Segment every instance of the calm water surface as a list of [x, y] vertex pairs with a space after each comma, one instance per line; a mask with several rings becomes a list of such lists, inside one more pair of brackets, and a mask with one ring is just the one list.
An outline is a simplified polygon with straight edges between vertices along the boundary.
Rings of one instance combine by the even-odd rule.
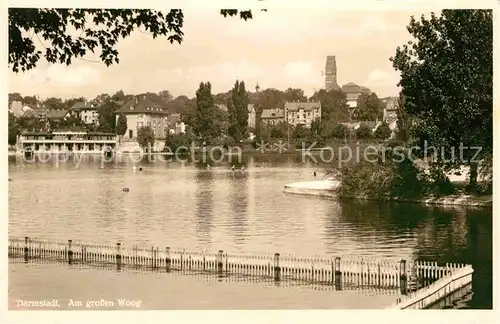
[[[310, 180], [313, 169], [319, 167], [320, 171], [328, 166], [302, 163], [300, 156], [259, 156], [244, 157], [241, 164], [227, 161], [213, 165], [209, 171], [204, 168], [205, 163], [143, 162], [144, 171], [132, 172], [133, 163], [128, 156], [120, 161], [105, 163], [98, 157], [89, 157], [78, 164], [75, 160], [64, 163], [27, 163], [18, 158], [9, 158], [9, 176], [13, 181], [9, 183], [9, 234], [13, 235], [65, 239], [139, 243], [150, 245], [210, 249], [215, 250], [293, 253], [299, 255], [352, 255], [396, 259], [417, 259], [442, 262], [456, 262], [471, 263], [475, 270], [473, 285], [474, 296], [466, 305], [471, 308], [492, 308], [492, 210], [455, 207], [428, 207], [416, 204], [372, 203], [357, 201], [340, 202], [332, 199], [287, 195], [282, 192], [284, 184], [298, 180]], [[245, 166], [246, 174], [235, 174], [229, 171], [232, 164]], [[130, 188], [130, 192], [122, 192], [124, 187]]]

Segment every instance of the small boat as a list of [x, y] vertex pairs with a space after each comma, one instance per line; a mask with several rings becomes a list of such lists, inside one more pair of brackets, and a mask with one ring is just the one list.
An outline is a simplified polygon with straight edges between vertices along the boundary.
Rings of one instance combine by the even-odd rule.
[[341, 184], [340, 176], [342, 175], [337, 171], [328, 173], [324, 176], [322, 180], [304, 181], [291, 183], [284, 185], [284, 192], [294, 194], [308, 195], [319, 196], [336, 197], [340, 188]]

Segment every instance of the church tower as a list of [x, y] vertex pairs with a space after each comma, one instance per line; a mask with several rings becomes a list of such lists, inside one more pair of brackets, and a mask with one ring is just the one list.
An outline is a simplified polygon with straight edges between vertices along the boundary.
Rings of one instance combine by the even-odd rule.
[[335, 90], [339, 90], [340, 88], [337, 82], [337, 73], [336, 60], [335, 56], [331, 55], [330, 55], [326, 57], [325, 74], [325, 91], [329, 91], [333, 89]]

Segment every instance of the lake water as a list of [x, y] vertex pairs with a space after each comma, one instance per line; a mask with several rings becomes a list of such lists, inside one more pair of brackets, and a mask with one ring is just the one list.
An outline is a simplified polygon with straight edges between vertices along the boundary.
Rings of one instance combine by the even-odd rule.
[[[291, 253], [298, 255], [352, 255], [394, 259], [415, 259], [443, 262], [471, 263], [475, 270], [473, 281], [474, 296], [464, 304], [466, 308], [492, 308], [492, 208], [428, 207], [419, 204], [369, 203], [355, 200], [342, 202], [333, 199], [288, 195], [282, 192], [284, 184], [299, 180], [311, 180], [313, 168], [318, 168], [319, 174], [330, 165], [324, 164], [314, 165], [295, 155], [254, 155], [243, 157], [242, 162], [228, 161], [212, 163], [212, 168], [207, 171], [205, 162], [182, 163], [159, 161], [142, 161], [143, 171], [133, 172], [132, 156], [124, 156], [111, 162], [105, 162], [99, 157], [88, 157], [82, 161], [30, 163], [14, 157], [9, 158], [9, 235], [96, 241], [122, 242], [134, 244], [208, 249], [212, 250]], [[245, 174], [230, 173], [231, 164], [246, 166]], [[31, 271], [35, 277], [44, 271]], [[15, 293], [16, 287], [10, 286], [10, 291]], [[50, 291], [58, 287], [44, 287]], [[129, 192], [122, 191], [124, 187], [130, 188]]]

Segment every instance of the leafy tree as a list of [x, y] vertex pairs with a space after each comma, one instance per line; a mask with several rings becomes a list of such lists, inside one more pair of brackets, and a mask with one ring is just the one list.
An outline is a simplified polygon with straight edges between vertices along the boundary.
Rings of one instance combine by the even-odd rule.
[[[184, 35], [182, 31], [184, 19], [183, 11], [179, 9], [171, 9], [167, 14], [160, 11], [145, 9], [68, 9], [34, 8], [8, 8], [9, 38], [9, 65], [14, 72], [30, 70], [35, 67], [42, 56], [50, 63], [62, 63], [70, 65], [73, 59], [85, 56], [89, 51], [93, 53], [98, 51], [100, 60], [108, 66], [114, 63], [119, 63], [118, 52], [116, 48], [120, 39], [130, 36], [131, 32], [142, 27], [155, 38], [159, 36], [165, 36], [170, 43], [176, 42], [181, 43]], [[252, 12], [248, 10], [240, 11], [233, 9], [222, 9], [221, 13], [224, 17], [239, 15], [242, 20], [252, 19]], [[47, 46], [43, 52], [36, 48], [33, 37], [34, 35], [48, 42]], [[71, 36], [68, 31], [69, 25], [78, 32], [80, 36]], [[93, 23], [87, 25], [87, 21]]]
[[29, 105], [37, 105], [38, 101], [36, 97], [37, 96], [25, 96], [22, 100], [23, 103]]
[[276, 139], [284, 139], [288, 137], [289, 128], [290, 126], [285, 122], [280, 122], [275, 125], [271, 125], [267, 126], [269, 129], [269, 134], [271, 138]]
[[150, 152], [151, 148], [154, 146], [155, 140], [155, 136], [153, 131], [151, 127], [147, 126], [143, 127], [138, 128], [137, 140], [138, 144], [148, 152]]
[[323, 128], [324, 124], [322, 123], [321, 118], [315, 118], [311, 123], [311, 129], [310, 127], [311, 133], [316, 134], [322, 134], [323, 132]]
[[99, 118], [99, 130], [105, 132], [115, 132], [116, 124], [116, 112], [120, 107], [116, 102], [112, 101], [109, 96], [97, 109], [98, 114]]
[[332, 122], [339, 123], [337, 122], [347, 121], [348, 117], [348, 107], [345, 93], [339, 90], [332, 90], [328, 91], [321, 89], [315, 93], [311, 96], [311, 100], [320, 101], [321, 103], [321, 116], [322, 120], [328, 120]]
[[45, 108], [49, 109], [53, 109], [57, 110], [61, 109], [65, 109], [66, 106], [65, 105], [60, 98], [51, 97], [46, 99], [42, 101], [42, 103]]
[[9, 93], [8, 96], [8, 107], [9, 105], [9, 108], [13, 101], [16, 101], [23, 102], [23, 98], [21, 94], [19, 93]]
[[19, 126], [17, 122], [17, 118], [11, 113], [9, 111], [8, 118], [8, 144], [11, 145], [15, 145], [17, 141], [17, 136], [19, 135], [20, 131]]
[[304, 94], [304, 91], [301, 89], [287, 88], [289, 89], [285, 90], [284, 95], [285, 100], [291, 102], [298, 101], [302, 102], [307, 100], [307, 98]]
[[359, 139], [367, 139], [372, 137], [372, 130], [368, 125], [361, 123], [360, 127], [356, 130], [356, 137]]
[[348, 130], [347, 126], [340, 124], [336, 124], [333, 128], [331, 134], [332, 137], [340, 139], [342, 138], [346, 138], [348, 134], [349, 130]]
[[231, 91], [230, 91], [226, 93], [219, 93], [215, 95], [214, 96], [214, 103], [216, 104], [220, 104], [227, 105], [229, 98], [230, 100], [231, 95]]
[[164, 151], [168, 153], [173, 153], [179, 155], [189, 153], [189, 149], [193, 141], [192, 137], [186, 134], [178, 134], [174, 135], [168, 134], [165, 140], [165, 144]]
[[116, 102], [126, 102], [128, 98], [127, 97], [124, 93], [123, 90], [120, 90], [111, 96], [111, 100], [115, 101]]
[[242, 80], [241, 82], [237, 80], [231, 92], [231, 96], [228, 101], [229, 125], [229, 135], [238, 143], [244, 138], [247, 131], [248, 125], [248, 108], [249, 100], [247, 92], [245, 88], [245, 84]]
[[[447, 156], [438, 155], [436, 161], [443, 169], [452, 169], [463, 163], [462, 159], [449, 159], [452, 149], [458, 150], [461, 144], [466, 147], [482, 147], [478, 159], [488, 156], [492, 151], [493, 64], [493, 30], [492, 10], [466, 9], [468, 10], [443, 10], [440, 16], [432, 13], [428, 19], [422, 16], [419, 22], [412, 16], [407, 30], [414, 39], [407, 44], [397, 48], [395, 56], [391, 58], [394, 68], [402, 74], [400, 84], [404, 98], [404, 112], [418, 120], [412, 127], [417, 134], [424, 134], [430, 145], [446, 150]], [[473, 190], [476, 186], [478, 163], [470, 160], [476, 149], [463, 151], [463, 157], [471, 165], [470, 186]]]
[[397, 122], [396, 139], [402, 141], [406, 145], [410, 139], [410, 119], [404, 109], [404, 98], [401, 92], [400, 92], [396, 106]]
[[355, 111], [353, 115], [353, 119], [360, 121], [374, 121], [383, 117], [383, 104], [381, 100], [377, 96], [375, 93], [369, 95], [365, 94], [361, 94], [358, 98], [357, 103], [358, 107]]
[[110, 101], [111, 97], [110, 95], [106, 93], [103, 93], [98, 95], [92, 100], [91, 100], [90, 104], [97, 106], [101, 105], [109, 101]]
[[[189, 99], [186, 95], [182, 95], [173, 99], [167, 103], [167, 107], [169, 112], [172, 113], [179, 113], [183, 115], [193, 115], [195, 110], [196, 102], [196, 100]], [[187, 123], [186, 119], [184, 122]]]
[[214, 106], [214, 124], [213, 128], [214, 130], [214, 134], [228, 134], [229, 126], [229, 116], [228, 112], [223, 110], [216, 106]]
[[310, 134], [310, 131], [302, 125], [298, 125], [294, 127], [291, 137], [295, 139], [303, 139], [307, 138]]
[[127, 124], [127, 119], [125, 115], [121, 114], [120, 114], [117, 121], [115, 130], [117, 135], [119, 135], [121, 141], [122, 136], [125, 135], [126, 132], [128, 127]]
[[196, 135], [204, 139], [209, 139], [214, 136], [216, 136], [214, 129], [214, 107], [213, 98], [211, 92], [211, 86], [210, 82], [203, 83], [201, 82], [199, 88], [196, 93], [196, 110], [192, 122], [192, 126], [194, 131]]
[[163, 90], [158, 93], [158, 97], [162, 100], [162, 102], [166, 103], [170, 102], [173, 98], [172, 94], [167, 90]]
[[374, 135], [376, 138], [384, 140], [389, 138], [390, 137], [392, 132], [390, 129], [388, 124], [384, 121], [378, 126], [374, 133]]

